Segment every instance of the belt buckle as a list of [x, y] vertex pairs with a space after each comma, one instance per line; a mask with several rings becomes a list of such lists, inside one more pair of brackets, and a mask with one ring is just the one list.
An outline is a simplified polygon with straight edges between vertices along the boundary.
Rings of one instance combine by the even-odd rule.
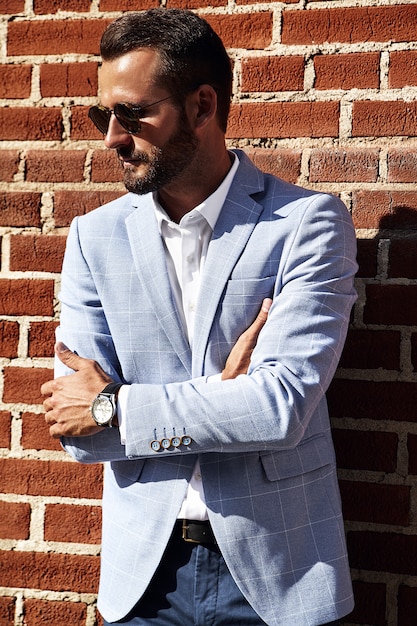
[[199, 541], [192, 539], [188, 537], [188, 531], [189, 527], [186, 519], [183, 519], [182, 522], [182, 539], [187, 542], [194, 543], [199, 543]]

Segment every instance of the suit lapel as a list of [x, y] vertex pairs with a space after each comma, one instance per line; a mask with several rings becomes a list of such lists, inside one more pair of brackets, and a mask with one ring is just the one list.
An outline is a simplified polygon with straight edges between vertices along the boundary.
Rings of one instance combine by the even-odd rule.
[[196, 310], [193, 352], [193, 376], [198, 376], [202, 374], [206, 348], [214, 318], [224, 289], [233, 269], [241, 254], [256, 224], [263, 209], [251, 196], [263, 189], [263, 181], [261, 173], [249, 160], [243, 153], [239, 152], [240, 164], [228, 195], [214, 229], [200, 285], [200, 294]]
[[178, 314], [176, 304], [171, 289], [166, 265], [165, 252], [155, 216], [151, 195], [142, 197], [139, 208], [127, 217], [126, 226], [133, 257], [138, 276], [144, 291], [157, 317], [173, 348], [178, 355], [187, 371], [191, 376], [191, 353], [188, 341]]

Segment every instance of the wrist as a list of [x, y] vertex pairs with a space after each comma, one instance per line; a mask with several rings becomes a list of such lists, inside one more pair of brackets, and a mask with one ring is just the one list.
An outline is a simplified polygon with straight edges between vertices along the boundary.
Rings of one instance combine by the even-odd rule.
[[117, 396], [122, 384], [113, 381], [105, 386], [103, 390], [97, 395], [92, 404], [91, 409], [91, 414], [94, 421], [99, 427], [114, 427], [118, 425], [117, 414]]

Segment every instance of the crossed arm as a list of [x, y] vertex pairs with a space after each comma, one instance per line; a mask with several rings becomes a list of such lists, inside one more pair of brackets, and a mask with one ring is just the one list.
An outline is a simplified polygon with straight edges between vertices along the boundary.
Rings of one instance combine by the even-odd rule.
[[[45, 399], [43, 403], [45, 411], [45, 420], [49, 428], [50, 435], [54, 438], [67, 437], [80, 437], [93, 435], [103, 431], [102, 427], [96, 425], [91, 414], [91, 406], [94, 399], [112, 380], [94, 360], [81, 357], [70, 350], [62, 343], [58, 342], [55, 347], [55, 354], [63, 364], [74, 371], [74, 373], [51, 380], [42, 385], [41, 392]], [[256, 345], [259, 334], [267, 319], [272, 300], [266, 297], [263, 301], [258, 315], [250, 327], [241, 335], [230, 353], [221, 376], [222, 380], [232, 379], [247, 372], [251, 355]]]

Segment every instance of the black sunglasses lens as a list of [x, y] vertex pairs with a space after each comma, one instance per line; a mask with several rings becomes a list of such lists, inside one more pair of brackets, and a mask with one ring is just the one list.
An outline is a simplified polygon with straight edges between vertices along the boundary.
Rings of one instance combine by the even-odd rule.
[[120, 103], [115, 105], [114, 110], [115, 115], [117, 119], [120, 124], [127, 132], [131, 134], [135, 134], [139, 133], [141, 128], [140, 123], [138, 117], [138, 109], [132, 110], [129, 106]]
[[97, 106], [94, 106], [89, 109], [89, 114], [88, 112], [89, 117], [98, 130], [103, 134], [107, 134], [108, 129], [111, 115], [111, 111], [101, 108]]

